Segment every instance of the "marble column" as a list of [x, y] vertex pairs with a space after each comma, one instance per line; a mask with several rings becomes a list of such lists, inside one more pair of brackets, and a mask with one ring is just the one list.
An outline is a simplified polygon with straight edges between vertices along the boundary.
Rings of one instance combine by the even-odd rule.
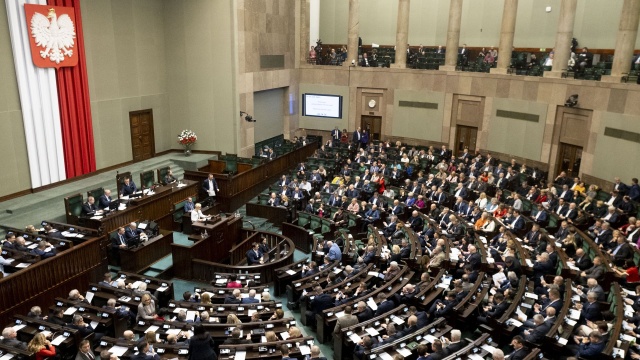
[[563, 71], [567, 66], [571, 51], [571, 43], [573, 36], [573, 31], [577, 4], [577, 0], [561, 0], [559, 20], [554, 49], [554, 55], [552, 71], [544, 71], [544, 77], [556, 78], [560, 78]]
[[309, 34], [310, 32], [310, 0], [303, 0], [296, 3], [299, 8], [299, 22], [298, 26], [299, 30], [299, 62], [303, 63], [307, 63], [308, 58], [311, 46], [315, 46], [315, 43], [311, 43]]
[[610, 76], [603, 76], [601, 80], [608, 82], [621, 82], [622, 74], [630, 72], [632, 59], [638, 31], [638, 27], [640, 19], [640, 0], [624, 0], [623, 6], [620, 19], [611, 74]]
[[358, 47], [359, 33], [359, 0], [349, 0], [349, 8], [348, 31], [348, 43], [347, 64], [355, 63], [356, 65], [358, 62], [358, 55], [359, 51]]
[[510, 64], [513, 45], [516, 21], [517, 14], [518, 0], [504, 0], [504, 5], [502, 19], [500, 40], [497, 67], [489, 69], [491, 73], [506, 74]]
[[395, 62], [392, 67], [397, 68], [406, 68], [409, 24], [410, 0], [399, 0], [398, 4], [397, 27], [396, 40]]
[[439, 67], [440, 70], [451, 71], [455, 71], [458, 57], [458, 52], [461, 23], [463, 0], [451, 0], [450, 5], [449, 20], [448, 24], [446, 48], [445, 61], [445, 65]]

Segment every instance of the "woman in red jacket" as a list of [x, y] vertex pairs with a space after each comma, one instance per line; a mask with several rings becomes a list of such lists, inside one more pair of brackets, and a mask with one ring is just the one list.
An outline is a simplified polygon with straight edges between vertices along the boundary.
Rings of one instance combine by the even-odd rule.
[[43, 360], [49, 357], [54, 357], [56, 354], [56, 350], [54, 346], [46, 338], [44, 334], [40, 332], [34, 336], [27, 346], [27, 350], [35, 354], [35, 360]]

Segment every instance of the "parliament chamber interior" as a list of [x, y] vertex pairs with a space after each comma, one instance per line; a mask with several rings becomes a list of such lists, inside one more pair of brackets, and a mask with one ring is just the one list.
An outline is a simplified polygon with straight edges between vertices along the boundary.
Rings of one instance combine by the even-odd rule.
[[321, 359], [389, 360], [492, 359], [640, 359], [640, 312], [640, 75], [640, 0], [5, 0], [0, 17], [0, 131], [6, 134], [0, 164], [0, 360]]

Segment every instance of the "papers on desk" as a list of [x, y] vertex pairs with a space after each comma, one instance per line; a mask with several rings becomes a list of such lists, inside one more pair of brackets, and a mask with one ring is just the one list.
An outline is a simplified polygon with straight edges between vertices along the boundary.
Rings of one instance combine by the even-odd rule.
[[286, 274], [291, 275], [295, 275], [296, 273], [296, 271], [292, 270], [288, 270], [287, 269]]
[[286, 340], [291, 336], [287, 333], [289, 332], [284, 332], [280, 333], [280, 335], [283, 340]]
[[378, 357], [383, 360], [393, 360], [393, 357], [389, 354], [385, 352], [383, 352], [378, 354]]
[[567, 338], [562, 338], [562, 337], [558, 339], [557, 342], [562, 345], [566, 345], [568, 340]]
[[340, 268], [336, 268], [332, 271], [336, 274], [338, 274], [342, 272], [343, 270]]
[[516, 309], [516, 313], [518, 317], [518, 320], [522, 321], [526, 321], [527, 319], [527, 318], [526, 314], [522, 311], [520, 307], [517, 307]]
[[157, 291], [162, 292], [166, 291], [168, 288], [168, 286], [162, 286], [158, 288], [157, 287]]
[[538, 295], [533, 293], [527, 292], [525, 292], [525, 297], [526, 297], [536, 300], [538, 299]]
[[424, 336], [424, 338], [427, 342], [428, 343], [432, 343], [436, 340], [439, 340], [436, 337], [430, 334], [428, 334]]
[[62, 235], [66, 237], [71, 237], [69, 238], [77, 237], [77, 233], [73, 233], [68, 231], [65, 231], [61, 232]]
[[177, 186], [177, 188], [181, 188], [187, 186], [187, 185], [183, 183], [179, 183]]
[[523, 323], [515, 319], [509, 319], [505, 322], [509, 325], [512, 325], [519, 328], [520, 327], [524, 324]]
[[27, 248], [32, 250], [36, 248], [38, 245], [39, 244], [33, 243], [31, 245], [27, 246]]
[[618, 357], [615, 355], [619, 355], [619, 358], [623, 359], [625, 358], [625, 354], [624, 350], [623, 350], [619, 348], [615, 348], [614, 346], [612, 353], [612, 357], [614, 358]]
[[481, 346], [482, 349], [486, 351], [490, 354], [494, 354], [493, 353], [496, 349], [496, 348], [487, 344], [485, 344]]
[[392, 315], [391, 317], [391, 321], [397, 325], [400, 325], [404, 324], [405, 321], [401, 318]]
[[137, 227], [142, 230], [145, 230], [147, 228], [148, 224], [146, 223], [139, 223]]
[[301, 355], [305, 355], [305, 356], [310, 354], [310, 346], [306, 345], [301, 345], [298, 347], [301, 353]]
[[174, 335], [178, 336], [181, 331], [180, 329], [167, 329], [166, 328], [165, 333], [169, 335]]
[[632, 344], [636, 342], [636, 340], [635, 336], [633, 336], [625, 334], [620, 334], [621, 340], [626, 341]]
[[99, 324], [97, 321], [91, 321], [90, 326], [94, 329], [96, 329]]
[[127, 302], [131, 301], [132, 298], [127, 296], [123, 296], [118, 299], [121, 302]]
[[121, 357], [127, 352], [128, 348], [123, 346], [119, 346], [115, 345], [116, 346], [111, 347], [108, 351], [114, 355]]
[[345, 314], [345, 312], [344, 311], [340, 311], [342, 312], [335, 313], [336, 318], [340, 318], [344, 316]]
[[49, 338], [51, 336], [52, 332], [47, 330], [44, 330], [40, 332], [46, 337]]
[[9, 360], [15, 357], [15, 354], [9, 353], [5, 354], [0, 357], [0, 360]]
[[64, 315], [70, 315], [74, 314], [77, 310], [78, 309], [74, 307], [70, 307], [68, 308], [64, 311]]
[[129, 200], [129, 196], [128, 195], [124, 195], [120, 197], [122, 198], [120, 199], [125, 200]]
[[218, 278], [220, 279], [216, 279], [216, 284], [226, 284], [228, 280], [225, 278]]
[[575, 326], [577, 322], [568, 318], [565, 318], [565, 322], [570, 326]]
[[251, 309], [249, 309], [247, 315], [250, 317], [257, 312], [257, 310]]
[[569, 318], [570, 318], [577, 321], [580, 317], [580, 311], [575, 309], [569, 309]]
[[65, 336], [61, 335], [59, 336], [58, 336], [50, 342], [53, 344], [51, 345], [58, 346], [67, 338]]
[[187, 311], [186, 318], [188, 320], [195, 321], [195, 319], [197, 316], [198, 312], [196, 311]]
[[126, 209], [127, 205], [126, 207], [126, 204], [122, 203], [120, 203], [118, 207], [118, 210], [122, 210]]
[[573, 265], [574, 263], [567, 262], [568, 267], [572, 270], [576, 271], [580, 271], [580, 269], [574, 265]]
[[496, 287], [500, 287], [503, 281], [507, 280], [507, 279], [506, 275], [502, 272], [498, 272], [492, 275], [494, 285], [496, 285]]
[[159, 328], [159, 326], [151, 325], [153, 326], [149, 326], [144, 332], [145, 333], [152, 332], [150, 331], [156, 332]]
[[401, 355], [405, 357], [409, 357], [412, 353], [409, 349], [405, 347], [406, 348], [397, 349], [396, 351]]
[[186, 308], [182, 308], [176, 307], [173, 311], [173, 313], [177, 313], [176, 314], [180, 312], [180, 311], [184, 311], [185, 313], [189, 310]]
[[467, 359], [474, 360], [483, 360], [485, 359], [481, 356], [477, 354], [469, 354], [467, 357]]
[[352, 342], [356, 344], [357, 344], [362, 340], [360, 336], [356, 333], [354, 331], [349, 337]]
[[374, 300], [371, 298], [369, 298], [366, 303], [368, 307], [372, 309], [374, 311], [376, 311], [378, 307]]
[[105, 216], [97, 215], [92, 217], [89, 219], [95, 220], [99, 220], [103, 218]]
[[78, 238], [84, 238], [85, 235], [81, 234], [79, 234], [75, 237]]
[[26, 326], [26, 324], [19, 324], [21, 325], [17, 325], [13, 326], [13, 328], [16, 332], [20, 330]]
[[379, 334], [379, 332], [375, 329], [371, 327], [367, 328], [364, 330], [371, 336], [378, 336]]
[[137, 289], [142, 282], [140, 281], [135, 281], [135, 282], [131, 284], [131, 289]]
[[571, 299], [572, 301], [579, 302], [581, 301], [580, 295], [573, 295]]
[[85, 298], [90, 305], [94, 296], [94, 293], [89, 291], [87, 291], [85, 297]]

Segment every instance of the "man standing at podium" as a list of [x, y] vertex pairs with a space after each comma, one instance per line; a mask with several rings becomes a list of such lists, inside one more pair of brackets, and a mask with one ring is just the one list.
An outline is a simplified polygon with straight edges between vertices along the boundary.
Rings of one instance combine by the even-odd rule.
[[127, 249], [127, 242], [125, 236], [125, 229], [121, 226], [111, 240], [111, 250], [112, 257], [116, 265], [119, 265], [120, 263], [119, 249]]
[[209, 174], [208, 179], [204, 180], [202, 187], [205, 192], [207, 193], [208, 197], [212, 199], [215, 203], [216, 196], [219, 191], [218, 185], [217, 184], [214, 178], [213, 174]]

